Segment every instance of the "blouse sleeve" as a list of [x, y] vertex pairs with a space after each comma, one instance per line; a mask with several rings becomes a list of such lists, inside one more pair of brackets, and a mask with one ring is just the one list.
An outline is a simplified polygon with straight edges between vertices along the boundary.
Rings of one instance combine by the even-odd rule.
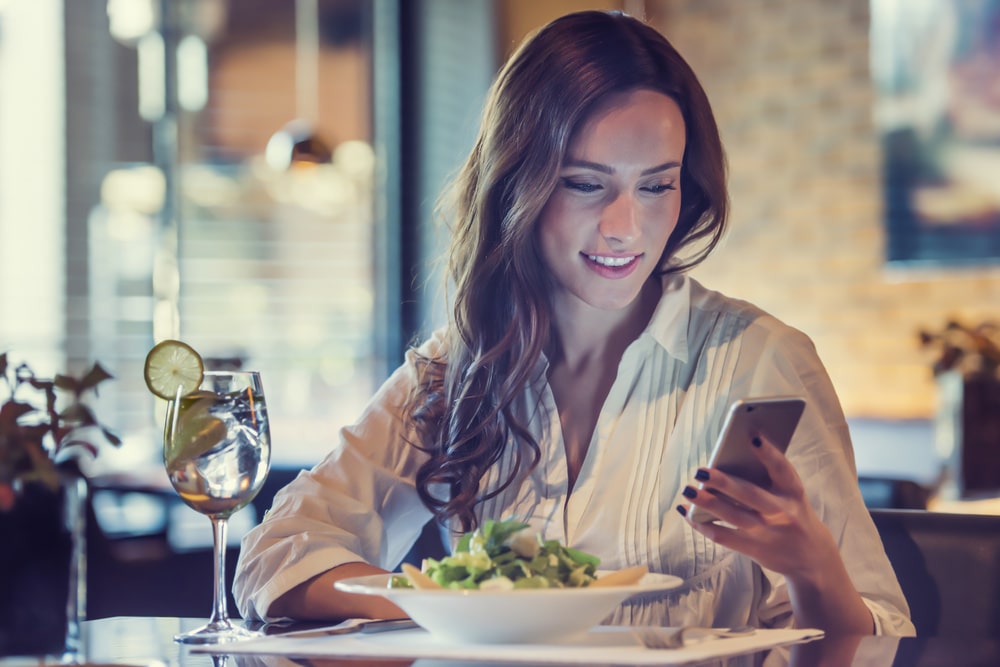
[[[797, 394], [807, 398], [807, 406], [787, 454], [802, 480], [811, 504], [833, 535], [852, 581], [872, 614], [877, 634], [912, 635], [916, 632], [910, 620], [908, 606], [860, 492], [848, 426], [832, 384], [811, 340], [804, 333], [783, 326], [770, 332], [754, 370], [749, 395]], [[765, 590], [758, 613], [763, 622], [773, 625], [787, 625], [792, 622], [789, 596], [784, 576], [764, 570]]]
[[[391, 570], [402, 560], [431, 516], [415, 490], [415, 474], [427, 455], [409, 444], [401, 411], [415, 382], [414, 355], [411, 350], [405, 363], [382, 385], [355, 424], [341, 429], [334, 449], [311, 470], [300, 473], [296, 479], [277, 493], [262, 522], [244, 536], [232, 591], [243, 618], [276, 621], [267, 611], [275, 600], [295, 586], [338, 565], [360, 561]], [[437, 344], [432, 339], [420, 351], [425, 354]]]

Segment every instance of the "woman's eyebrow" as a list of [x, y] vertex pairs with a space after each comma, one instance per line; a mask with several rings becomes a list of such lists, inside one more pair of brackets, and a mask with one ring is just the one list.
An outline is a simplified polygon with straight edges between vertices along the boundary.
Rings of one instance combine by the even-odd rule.
[[[563, 167], [585, 168], [611, 175], [615, 170], [610, 166], [585, 160], [572, 158], [567, 158]], [[681, 167], [680, 161], [669, 161], [646, 169], [641, 172], [643, 176]]]

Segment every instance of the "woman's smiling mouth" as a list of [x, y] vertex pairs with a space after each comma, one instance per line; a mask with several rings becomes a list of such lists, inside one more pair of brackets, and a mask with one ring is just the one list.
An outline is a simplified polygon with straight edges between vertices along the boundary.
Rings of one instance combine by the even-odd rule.
[[622, 279], [632, 274], [639, 266], [639, 259], [642, 255], [615, 256], [593, 255], [580, 253], [585, 258], [590, 269], [603, 278], [614, 279]]
[[597, 264], [608, 267], [615, 268], [623, 267], [635, 261], [638, 257], [638, 255], [623, 256], [619, 257], [614, 257], [595, 255], [585, 255], [589, 260]]

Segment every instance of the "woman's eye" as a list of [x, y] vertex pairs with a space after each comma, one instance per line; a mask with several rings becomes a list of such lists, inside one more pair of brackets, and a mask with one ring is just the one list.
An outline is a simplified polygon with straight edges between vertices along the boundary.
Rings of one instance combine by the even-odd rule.
[[673, 183], [665, 183], [663, 184], [655, 184], [641, 187], [641, 190], [655, 194], [662, 194], [668, 191], [671, 191], [677, 189]]
[[600, 185], [595, 183], [582, 181], [577, 181], [570, 179], [563, 179], [563, 184], [565, 188], [584, 193], [591, 193], [596, 192], [602, 189]]

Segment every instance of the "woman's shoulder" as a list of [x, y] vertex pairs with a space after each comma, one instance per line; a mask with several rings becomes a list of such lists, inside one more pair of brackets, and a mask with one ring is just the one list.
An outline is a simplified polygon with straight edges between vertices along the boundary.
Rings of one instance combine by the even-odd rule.
[[427, 337], [420, 342], [411, 346], [406, 353], [406, 361], [404, 365], [412, 368], [430, 363], [444, 363], [448, 347], [448, 327], [442, 327], [435, 330]]
[[406, 352], [404, 360], [385, 378], [367, 404], [361, 420], [376, 413], [390, 413], [398, 417], [405, 413], [414, 396], [414, 392], [426, 384], [429, 377], [427, 372], [436, 373], [440, 377], [446, 342], [445, 329], [433, 333], [418, 344], [410, 346]]
[[776, 316], [755, 303], [720, 292], [706, 287], [694, 278], [686, 277], [690, 296], [692, 325], [713, 323], [740, 331], [742, 335], [761, 339], [780, 340], [788, 344], [797, 344], [812, 347], [812, 342], [806, 333]]

